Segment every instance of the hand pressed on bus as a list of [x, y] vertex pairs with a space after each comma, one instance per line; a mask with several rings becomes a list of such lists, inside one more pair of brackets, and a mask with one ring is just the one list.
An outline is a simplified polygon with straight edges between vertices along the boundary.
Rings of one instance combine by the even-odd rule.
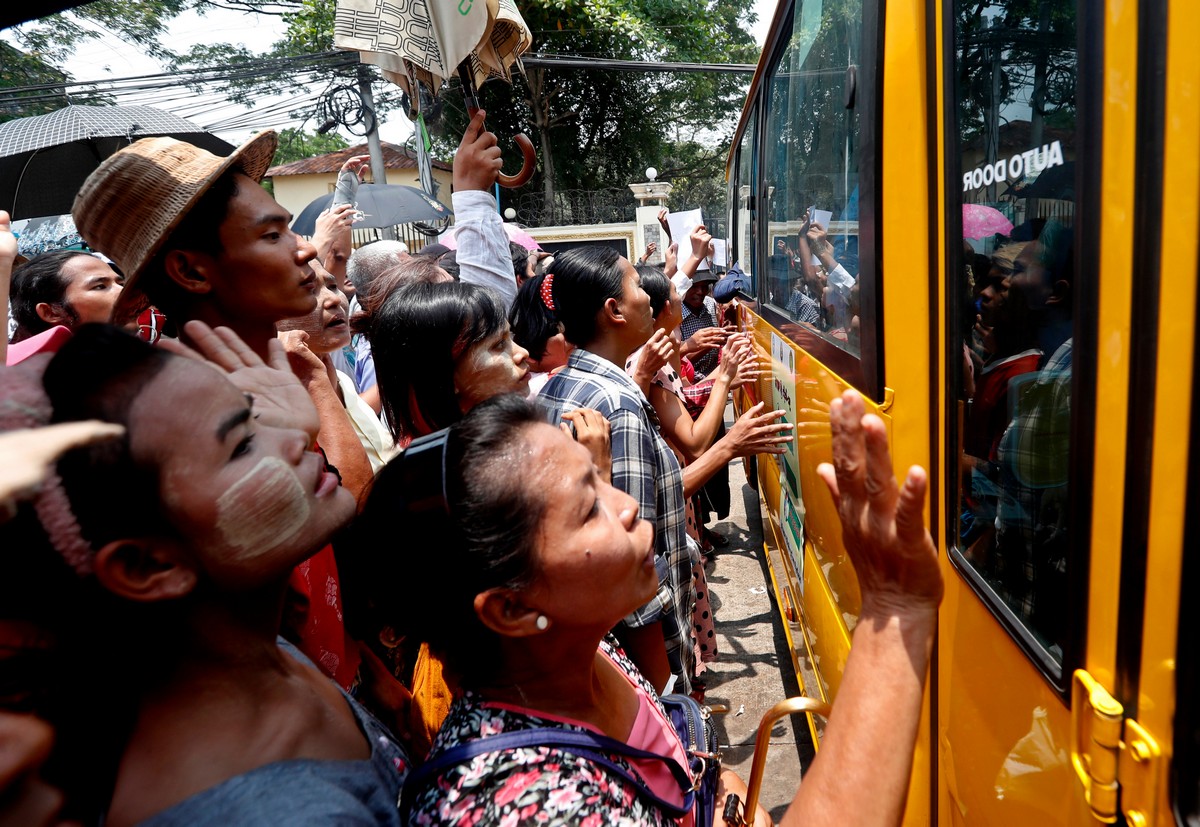
[[854, 563], [866, 614], [868, 602], [895, 602], [904, 607], [934, 608], [940, 603], [943, 586], [934, 543], [924, 525], [923, 510], [928, 478], [923, 467], [911, 466], [902, 487], [898, 488], [893, 473], [885, 425], [877, 415], [866, 414], [862, 396], [849, 390], [839, 399], [833, 399], [830, 408], [834, 464], [823, 463], [816, 469], [832, 493], [843, 527], [843, 544]]
[[861, 609], [839, 691], [818, 754], [781, 825], [898, 825], [903, 817], [926, 676], [942, 591], [942, 581], [934, 545], [922, 519], [927, 480], [923, 468], [911, 467], [901, 488], [896, 485], [883, 421], [866, 411], [861, 395], [848, 390], [830, 406], [834, 464], [822, 463], [817, 470], [830, 489], [843, 526], [843, 541], [856, 569], [862, 595]]

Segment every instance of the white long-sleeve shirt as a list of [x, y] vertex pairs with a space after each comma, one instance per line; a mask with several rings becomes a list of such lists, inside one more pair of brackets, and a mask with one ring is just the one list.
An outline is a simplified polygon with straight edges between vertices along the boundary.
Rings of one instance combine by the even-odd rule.
[[502, 296], [506, 313], [516, 296], [517, 288], [509, 247], [509, 240], [492, 194], [486, 191], [467, 190], [452, 193], [452, 204], [455, 217], [455, 234], [460, 281], [490, 287]]

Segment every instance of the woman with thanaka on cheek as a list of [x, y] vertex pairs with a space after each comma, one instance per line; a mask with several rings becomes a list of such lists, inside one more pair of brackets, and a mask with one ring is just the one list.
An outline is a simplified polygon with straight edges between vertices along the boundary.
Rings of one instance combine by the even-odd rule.
[[[110, 741], [89, 742], [81, 767], [111, 781], [110, 793], [95, 804], [107, 825], [207, 823], [398, 823], [394, 805], [408, 758], [384, 729], [295, 650], [278, 642], [288, 575], [354, 516], [354, 502], [302, 431], [274, 427], [255, 417], [251, 399], [210, 364], [155, 349], [111, 327], [85, 326], [51, 360], [44, 377], [45, 399], [57, 422], [96, 419], [125, 426], [126, 440], [71, 451], [58, 464], [61, 492], [51, 522], [39, 508], [50, 544], [81, 579], [78, 623], [66, 624], [75, 645], [105, 653], [107, 693], [124, 701], [127, 710], [106, 708], [104, 718], [128, 723]], [[276, 381], [296, 384], [277, 350]], [[119, 751], [115, 765], [105, 763], [105, 751]]]
[[501, 393], [526, 392], [529, 372], [526, 365], [527, 351], [513, 342], [500, 297], [489, 288], [455, 282], [410, 284], [399, 288], [380, 301], [372, 301], [365, 317], [355, 323], [370, 339], [386, 420], [398, 445], [454, 423], [478, 403]]
[[[397, 451], [382, 421], [359, 395], [353, 379], [335, 368], [330, 356], [350, 344], [349, 301], [337, 285], [335, 277], [314, 261], [312, 265], [320, 284], [316, 309], [306, 316], [283, 320], [275, 325], [289, 354], [293, 369], [311, 391], [317, 390], [314, 401], [322, 415], [332, 417], [339, 413], [338, 409], [322, 410], [329, 390], [336, 395], [343, 417], [347, 417], [370, 465], [371, 474], [377, 473]], [[329, 452], [324, 428], [317, 441]], [[347, 472], [338, 465], [344, 479]]]

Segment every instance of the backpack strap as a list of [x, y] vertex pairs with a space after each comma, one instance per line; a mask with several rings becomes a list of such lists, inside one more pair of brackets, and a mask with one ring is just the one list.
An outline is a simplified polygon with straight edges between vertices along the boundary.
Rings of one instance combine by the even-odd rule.
[[[466, 742], [437, 755], [409, 774], [404, 783], [403, 812], [407, 815], [414, 795], [444, 771], [481, 755], [523, 748], [557, 748], [593, 762], [630, 784], [639, 796], [672, 818], [682, 818], [692, 811], [694, 800], [693, 784], [688, 771], [671, 758], [637, 748], [607, 736], [593, 732], [552, 728], [535, 728], [502, 733]], [[605, 752], [620, 754], [630, 758], [659, 761], [665, 764], [680, 787], [683, 797], [683, 805], [671, 803], [657, 796], [641, 778], [610, 759]]]

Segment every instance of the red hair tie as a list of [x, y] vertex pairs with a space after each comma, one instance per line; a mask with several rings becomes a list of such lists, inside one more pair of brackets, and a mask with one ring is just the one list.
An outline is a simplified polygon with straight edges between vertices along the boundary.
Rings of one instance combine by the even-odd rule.
[[544, 276], [540, 291], [541, 298], [544, 305], [550, 312], [555, 312], [556, 308], [552, 296], [552, 287], [554, 275], [551, 271]]

